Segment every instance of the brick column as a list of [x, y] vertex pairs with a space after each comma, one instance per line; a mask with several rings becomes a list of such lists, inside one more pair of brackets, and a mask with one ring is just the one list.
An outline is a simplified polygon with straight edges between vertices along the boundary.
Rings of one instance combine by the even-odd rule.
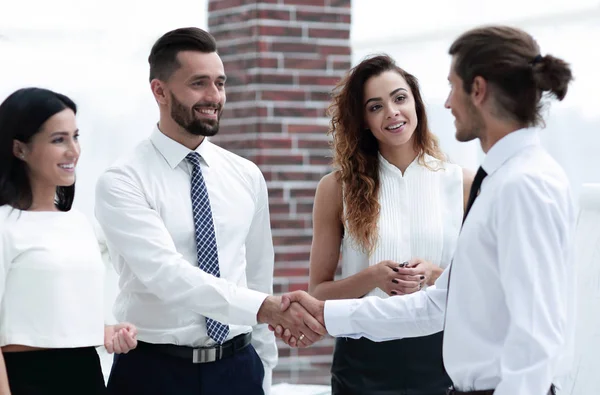
[[[351, 66], [350, 31], [350, 0], [209, 0], [209, 30], [216, 38], [227, 76], [227, 100], [219, 134], [212, 141], [255, 162], [261, 169], [268, 183], [273, 234], [276, 256], [275, 293], [307, 288], [309, 251], [312, 237], [312, 209], [315, 188], [321, 177], [330, 170], [330, 151], [326, 134], [329, 120], [325, 115], [331, 89]], [[302, 350], [291, 350], [280, 343], [280, 363], [273, 381], [329, 383], [329, 367], [333, 343], [331, 339], [327, 339], [318, 346]]]

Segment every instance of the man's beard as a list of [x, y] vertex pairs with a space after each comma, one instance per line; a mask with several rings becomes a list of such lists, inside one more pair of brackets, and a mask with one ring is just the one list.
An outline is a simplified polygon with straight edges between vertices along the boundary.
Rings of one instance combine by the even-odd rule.
[[463, 121], [468, 122], [467, 125], [460, 126], [457, 121], [456, 139], [461, 142], [467, 142], [480, 137], [485, 127], [483, 119], [478, 109], [472, 103], [469, 98], [465, 98], [464, 104], [465, 114]]
[[222, 113], [220, 104], [203, 102], [204, 103], [198, 103], [193, 107], [211, 107], [217, 109], [217, 120], [201, 120], [196, 117], [193, 108], [187, 107], [176, 98], [172, 92], [170, 94], [172, 103], [171, 114], [172, 119], [181, 127], [185, 130], [194, 135], [201, 136], [205, 136], [209, 137], [217, 134], [219, 130], [219, 123]]

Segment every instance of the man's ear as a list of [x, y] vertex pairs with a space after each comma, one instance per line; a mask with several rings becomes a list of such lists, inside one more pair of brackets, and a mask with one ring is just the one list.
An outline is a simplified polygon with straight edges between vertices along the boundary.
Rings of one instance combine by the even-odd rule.
[[167, 97], [166, 91], [164, 87], [164, 83], [161, 81], [157, 79], [153, 79], [150, 84], [151, 88], [151, 90], [154, 96], [156, 101], [160, 104], [164, 104], [163, 105], [167, 103]]
[[471, 94], [470, 94], [473, 104], [477, 107], [482, 107], [489, 94], [489, 86], [487, 82], [484, 78], [480, 76], [476, 76], [473, 81], [472, 84]]

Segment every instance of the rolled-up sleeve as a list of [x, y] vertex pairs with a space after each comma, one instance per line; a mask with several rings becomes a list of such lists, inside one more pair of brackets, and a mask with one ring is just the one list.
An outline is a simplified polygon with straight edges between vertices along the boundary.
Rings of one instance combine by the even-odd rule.
[[164, 302], [174, 302], [199, 314], [227, 324], [248, 325], [257, 325], [257, 312], [268, 294], [238, 286], [224, 279], [218, 278], [194, 267], [177, 252], [174, 242], [157, 211], [150, 207], [141, 188], [134, 177], [118, 169], [113, 168], [108, 170], [102, 175], [97, 183], [95, 213], [98, 221], [113, 252], [121, 256], [130, 270], [149, 291]]

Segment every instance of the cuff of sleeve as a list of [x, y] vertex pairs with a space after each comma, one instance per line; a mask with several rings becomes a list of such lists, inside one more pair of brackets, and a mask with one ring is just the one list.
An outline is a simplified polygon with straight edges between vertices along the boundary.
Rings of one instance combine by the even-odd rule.
[[253, 326], [257, 325], [257, 314], [262, 304], [268, 295], [264, 293], [245, 288], [240, 287], [237, 291], [234, 299], [230, 305], [233, 311], [233, 316], [236, 317], [235, 324], [242, 325]]
[[329, 334], [336, 337], [353, 334], [354, 332], [352, 327], [351, 316], [360, 302], [359, 300], [330, 300], [325, 302], [324, 313], [325, 326]]

